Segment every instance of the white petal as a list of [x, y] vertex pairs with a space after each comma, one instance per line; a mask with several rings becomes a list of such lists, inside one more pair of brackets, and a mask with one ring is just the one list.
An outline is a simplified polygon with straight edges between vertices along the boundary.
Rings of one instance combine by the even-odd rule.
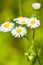
[[[11, 34], [14, 36], [19, 38], [24, 36], [26, 33], [26, 28], [25, 28], [21, 26], [20, 26], [18, 27], [17, 27], [11, 31]], [[19, 27], [22, 31], [19, 33], [16, 32], [16, 28], [17, 30]]]
[[[31, 28], [35, 28], [40, 26], [40, 20], [36, 20], [38, 19], [33, 17], [31, 18], [30, 19], [27, 25], [27, 26]], [[33, 20], [37, 23], [33, 24], [35, 25], [31, 24], [31, 22]]]
[[[0, 28], [1, 26], [1, 31], [3, 32], [7, 32], [12, 30], [14, 27], [14, 23], [11, 22], [6, 22], [2, 24], [1, 24]], [[9, 27], [7, 28], [4, 27], [5, 23], [6, 25], [8, 23], [9, 25]]]
[[40, 9], [41, 5], [40, 3], [33, 3], [32, 6], [34, 9]]

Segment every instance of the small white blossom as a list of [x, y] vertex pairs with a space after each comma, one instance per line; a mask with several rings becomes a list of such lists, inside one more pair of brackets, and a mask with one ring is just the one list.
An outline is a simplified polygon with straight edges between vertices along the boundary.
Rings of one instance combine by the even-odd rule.
[[3, 22], [5, 23], [1, 24], [0, 29], [0, 31], [5, 32], [11, 31], [14, 27], [14, 23], [10, 22]]
[[33, 17], [31, 18], [30, 18], [28, 23], [27, 26], [31, 28], [36, 28], [40, 26], [40, 20], [36, 20], [38, 19]]
[[15, 37], [19, 37], [17, 38], [23, 37], [26, 33], [27, 32], [25, 27], [20, 26], [15, 28], [11, 31], [11, 34]]
[[12, 21], [17, 21], [15, 22], [22, 25], [26, 25], [28, 23], [28, 19], [30, 18], [23, 17], [19, 17], [17, 18], [16, 18]]
[[40, 9], [41, 5], [40, 3], [33, 3], [32, 6], [34, 9]]

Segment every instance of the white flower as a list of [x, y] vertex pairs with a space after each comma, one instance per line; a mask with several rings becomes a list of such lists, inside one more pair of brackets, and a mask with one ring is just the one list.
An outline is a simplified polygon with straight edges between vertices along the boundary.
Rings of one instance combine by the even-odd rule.
[[31, 28], [35, 28], [40, 26], [40, 20], [37, 20], [37, 18], [32, 18], [34, 17], [30, 18], [28, 23], [27, 26]]
[[17, 38], [23, 37], [26, 33], [26, 28], [21, 26], [20, 26], [18, 27], [17, 27], [11, 31], [11, 34], [15, 37], [19, 37]]
[[40, 3], [33, 3], [32, 6], [34, 9], [40, 9], [41, 5]]
[[1, 23], [0, 30], [0, 31], [5, 32], [11, 31], [14, 27], [14, 23], [10, 22], [6, 22], [2, 24]]
[[15, 22], [22, 25], [26, 25], [28, 22], [28, 18], [24, 17], [20, 17], [16, 18], [12, 21], [17, 21]]

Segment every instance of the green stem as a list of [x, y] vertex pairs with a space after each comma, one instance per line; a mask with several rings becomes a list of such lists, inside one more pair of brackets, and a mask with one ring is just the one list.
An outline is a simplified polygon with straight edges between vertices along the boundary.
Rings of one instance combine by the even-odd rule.
[[32, 17], [36, 17], [37, 15], [38, 10], [34, 10], [32, 16]]
[[36, 61], [36, 58], [35, 58], [32, 63], [32, 65], [35, 65]]
[[22, 9], [21, 6], [22, 8], [21, 4], [21, 0], [18, 0], [18, 4], [19, 10], [19, 15], [22, 16]]
[[28, 36], [23, 36], [29, 41], [30, 43], [30, 38]]
[[35, 37], [35, 29], [33, 29], [33, 40]]
[[[38, 60], [39, 64], [40, 65], [42, 65], [39, 58], [37, 50], [35, 51], [36, 53], [36, 59]], [[36, 50], [36, 47], [35, 48]]]
[[42, 65], [38, 56], [37, 54], [37, 60], [38, 58], [39, 65]]

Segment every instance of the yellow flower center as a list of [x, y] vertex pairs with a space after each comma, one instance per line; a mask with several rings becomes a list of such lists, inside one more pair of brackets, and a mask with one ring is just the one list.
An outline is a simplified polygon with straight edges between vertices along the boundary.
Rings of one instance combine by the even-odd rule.
[[4, 28], [8, 28], [9, 26], [9, 24], [7, 22], [5, 25], [4, 23]]
[[33, 24], [35, 24], [37, 23], [33, 20], [32, 19], [31, 24], [35, 25]]
[[19, 17], [17, 18], [24, 18], [21, 16]]
[[26, 24], [26, 21], [22, 21], [21, 24]]
[[19, 28], [17, 29], [16, 30], [17, 33], [21, 33], [22, 30]]

